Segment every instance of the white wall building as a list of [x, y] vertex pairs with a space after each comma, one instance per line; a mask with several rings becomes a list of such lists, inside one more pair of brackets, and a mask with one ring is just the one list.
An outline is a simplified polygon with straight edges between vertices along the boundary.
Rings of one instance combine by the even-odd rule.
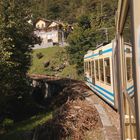
[[65, 46], [66, 45], [64, 36], [63, 23], [61, 23], [57, 21], [52, 21], [41, 19], [39, 19], [35, 24], [36, 30], [33, 32], [42, 39], [42, 41], [41, 45], [36, 45], [35, 48], [44, 48], [56, 45], [63, 46]]

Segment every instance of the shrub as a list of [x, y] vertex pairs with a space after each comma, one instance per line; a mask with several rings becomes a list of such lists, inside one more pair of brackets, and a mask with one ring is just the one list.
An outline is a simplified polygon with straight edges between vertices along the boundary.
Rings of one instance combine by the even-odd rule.
[[13, 124], [15, 122], [11, 119], [7, 118], [5, 118], [2, 123], [3, 128], [10, 128]]
[[44, 61], [44, 68], [46, 68], [50, 65], [50, 61], [46, 61], [45, 63]]
[[40, 59], [44, 56], [41, 52], [40, 52], [36, 54], [37, 58]]

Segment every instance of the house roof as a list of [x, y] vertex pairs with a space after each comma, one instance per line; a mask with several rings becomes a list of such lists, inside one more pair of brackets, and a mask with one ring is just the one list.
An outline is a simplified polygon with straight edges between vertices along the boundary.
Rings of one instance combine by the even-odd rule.
[[43, 22], [51, 23], [53, 21], [49, 20], [48, 20], [44, 18], [37, 18], [37, 21], [36, 19], [35, 24], [40, 20], [45, 21]]
[[53, 21], [49, 20], [43, 18], [39, 18], [35, 21], [34, 25], [39, 21], [41, 20], [45, 22], [46, 23], [46, 27], [48, 27], [52, 22]]
[[53, 27], [58, 26], [64, 27], [65, 26], [63, 22], [54, 20], [48, 20], [44, 18], [38, 18], [34, 23], [35, 26], [36, 24], [39, 20], [40, 20], [44, 21], [46, 24], [45, 30], [46, 29], [48, 29]]

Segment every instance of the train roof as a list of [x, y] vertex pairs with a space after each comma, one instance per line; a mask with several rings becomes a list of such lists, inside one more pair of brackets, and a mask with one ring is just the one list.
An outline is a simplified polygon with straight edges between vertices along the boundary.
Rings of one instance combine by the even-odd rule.
[[112, 44], [112, 42], [103, 42], [105, 43], [101, 43], [101, 44], [96, 46], [96, 48], [92, 50], [88, 50], [84, 57], [86, 57], [86, 56], [94, 54], [94, 50], [95, 51], [106, 46], [110, 44]]
[[111, 43], [112, 42], [104, 42], [96, 46], [96, 50], [97, 49], [101, 47]]

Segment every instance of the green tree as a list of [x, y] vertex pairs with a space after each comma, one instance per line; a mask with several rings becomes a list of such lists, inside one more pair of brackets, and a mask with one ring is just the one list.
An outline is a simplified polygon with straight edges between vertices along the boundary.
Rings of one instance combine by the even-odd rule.
[[[105, 42], [108, 41], [110, 42], [115, 36], [115, 17], [114, 19], [116, 7], [116, 3], [115, 1], [107, 0], [103, 0], [99, 1], [95, 0], [83, 0], [82, 2], [82, 6], [77, 10], [79, 15], [77, 16], [78, 18], [76, 26], [75, 25], [74, 30], [69, 36], [68, 41], [70, 45], [67, 47], [68, 55], [69, 53], [71, 63], [76, 64], [77, 68], [79, 74], [83, 72], [83, 60], [84, 56], [89, 49], [94, 49], [97, 45]], [[87, 15], [83, 14], [83, 10], [86, 14]]]
[[70, 63], [75, 64], [76, 64], [78, 74], [82, 74], [83, 72], [83, 60], [84, 56], [89, 49], [94, 49], [94, 48], [96, 45], [96, 38], [95, 33], [92, 29], [90, 24], [90, 20], [88, 16], [84, 15], [80, 17], [78, 21], [78, 24], [74, 27], [74, 31], [70, 34], [68, 38], [69, 46], [66, 47], [66, 49], [69, 55], [70, 59], [69, 58], [70, 62]]
[[32, 48], [37, 41], [38, 40], [36, 36], [34, 36], [33, 31], [33, 26], [27, 22], [31, 19], [31, 12], [30, 7], [31, 1], [29, 0], [28, 2], [25, 0], [1, 0], [0, 3], [0, 55], [0, 76], [1, 80], [0, 84], [1, 94], [9, 95], [16, 95], [17, 97], [20, 95], [24, 95], [24, 94], [29, 92], [28, 90], [28, 86], [29, 86], [26, 74], [29, 68], [31, 62], [31, 58], [30, 54], [32, 50]]

